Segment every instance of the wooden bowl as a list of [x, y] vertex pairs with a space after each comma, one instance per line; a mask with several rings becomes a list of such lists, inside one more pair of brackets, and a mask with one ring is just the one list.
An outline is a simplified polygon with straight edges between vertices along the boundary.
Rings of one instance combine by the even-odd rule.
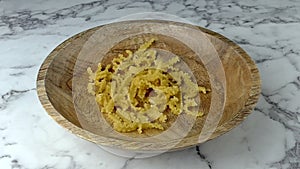
[[[203, 28], [181, 23], [166, 21], [129, 21], [110, 24], [93, 28], [80, 33], [68, 39], [53, 50], [45, 60], [40, 69], [37, 80], [37, 89], [40, 101], [50, 116], [59, 124], [78, 136], [102, 146], [107, 146], [124, 150], [129, 150], [137, 152], [171, 151], [189, 147], [217, 137], [227, 132], [240, 123], [250, 114], [256, 103], [259, 97], [260, 91], [260, 79], [258, 70], [255, 64], [243, 49], [233, 42], [221, 35], [212, 31]], [[79, 57], [86, 42], [96, 33], [106, 34], [102, 30], [109, 30], [108, 28], [132, 27], [146, 24], [148, 27], [154, 25], [187, 28], [202, 31], [203, 35], [209, 41], [207, 47], [213, 46], [222, 66], [222, 70], [216, 70], [216, 72], [223, 72], [226, 88], [220, 88], [226, 90], [223, 92], [224, 102], [220, 118], [214, 129], [204, 141], [198, 138], [209, 115], [208, 113], [203, 118], [198, 118], [186, 135], [179, 140], [175, 135], [169, 135], [165, 140], [155, 139], [144, 141], [139, 140], [139, 135], [135, 133], [124, 134], [127, 137], [115, 137], [111, 136], [111, 130], [104, 130], [98, 133], [84, 127], [80, 118], [76, 113], [72, 91], [74, 91], [74, 68], [80, 60]], [[154, 47], [170, 51], [180, 56], [184, 56], [183, 59], [191, 68], [196, 77], [197, 82], [209, 87], [213, 90], [218, 88], [219, 82], [215, 82], [211, 80], [205, 63], [191, 59], [194, 54], [190, 48], [181, 44], [179, 40], [165, 36], [158, 35], [160, 40]], [[110, 58], [124, 49], [128, 49], [135, 50], [140, 42], [131, 43], [132, 36], [127, 39], [114, 44], [109, 51], [104, 51], [107, 59], [102, 61], [109, 62]], [[211, 107], [215, 107], [222, 104], [213, 100], [213, 94], [201, 96], [201, 109], [205, 112], [209, 112]], [[153, 35], [145, 32], [145, 34], [137, 35], [136, 38], [143, 39], [147, 39]], [[157, 134], [150, 131], [141, 136], [148, 137]], [[82, 110], [88, 109], [89, 105], [80, 105]], [[191, 38], [188, 33], [184, 33], [186, 37]], [[183, 34], [183, 32], [178, 31], [177, 34]], [[217, 91], [217, 95], [222, 95]], [[89, 56], [88, 57], [94, 58], [95, 56]], [[86, 66], [81, 69], [85, 70]]]

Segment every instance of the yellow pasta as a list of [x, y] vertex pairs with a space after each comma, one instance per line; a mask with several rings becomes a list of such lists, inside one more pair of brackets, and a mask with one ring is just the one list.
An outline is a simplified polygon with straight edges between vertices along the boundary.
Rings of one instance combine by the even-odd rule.
[[[164, 130], [163, 124], [168, 121], [168, 117], [167, 113], [178, 115], [183, 112], [196, 116], [203, 116], [204, 112], [193, 112], [189, 109], [198, 105], [196, 101], [196, 97], [200, 92], [205, 94], [208, 90], [204, 87], [199, 87], [196, 83], [192, 81], [188, 73], [181, 71], [173, 65], [181, 61], [178, 56], [174, 57], [166, 61], [158, 59], [156, 51], [148, 48], [155, 42], [154, 38], [141, 45], [137, 51], [133, 52], [125, 49], [126, 55], [120, 54], [112, 60], [111, 64], [107, 64], [104, 68], [99, 62], [98, 68], [94, 74], [90, 67], [86, 70], [89, 75], [88, 92], [95, 96], [95, 99], [99, 106], [102, 113], [106, 114], [114, 129], [119, 132], [129, 132], [136, 131], [140, 133], [147, 129], [153, 129]], [[181, 85], [185, 86], [182, 89]]]

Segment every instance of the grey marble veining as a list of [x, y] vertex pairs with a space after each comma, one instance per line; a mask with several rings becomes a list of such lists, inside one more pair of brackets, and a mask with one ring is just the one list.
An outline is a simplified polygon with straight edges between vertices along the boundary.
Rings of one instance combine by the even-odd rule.
[[[7, 0], [0, 0], [0, 150], [0, 169], [6, 169], [13, 168], [24, 169], [105, 168], [182, 168], [225, 169], [300, 169], [300, 39], [300, 2], [296, 0], [238, 1], [233, 0], [203, 1], [192, 0], [180, 1], [127, 1], [121, 0], [85, 1], [75, 0], [70, 2], [34, 0], [29, 1]], [[225, 135], [201, 145], [182, 151], [163, 154], [159, 156], [146, 159], [121, 158], [106, 152], [96, 146], [69, 133], [55, 123], [46, 113], [38, 101], [35, 86], [35, 81], [38, 69], [45, 57], [60, 43], [67, 38], [79, 32], [98, 25], [111, 22], [126, 15], [140, 12], [162, 12], [178, 16], [204, 27], [211, 29], [228, 37], [243, 47], [256, 62], [259, 68], [262, 79], [262, 92], [260, 100], [253, 113], [239, 126]]]

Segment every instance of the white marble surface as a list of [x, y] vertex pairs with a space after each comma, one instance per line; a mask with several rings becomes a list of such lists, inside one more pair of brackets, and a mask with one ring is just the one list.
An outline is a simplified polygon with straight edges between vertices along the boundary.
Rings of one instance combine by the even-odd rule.
[[[270, 0], [258, 1], [236, 0], [198, 1], [194, 0], [176, 1], [167, 0], [161, 1], [119, 1], [115, 0], [89, 1], [76, 0], [70, 1], [48, 0], [50, 1], [36, 0], [23, 1], [19, 0], [0, 0], [0, 146], [0, 169], [92, 169], [96, 168], [111, 169], [117, 168], [122, 169], [158, 168], [165, 169], [193, 168], [214, 169], [300, 169], [300, 163], [300, 30], [300, 1], [294, 0]], [[254, 112], [239, 126], [225, 135], [207, 143], [182, 151], [164, 154], [146, 159], [128, 159], [115, 156], [103, 151], [95, 145], [71, 134], [55, 123], [46, 113], [40, 104], [37, 97], [35, 82], [38, 70], [44, 58], [61, 42], [71, 36], [88, 28], [109, 22], [124, 15], [139, 12], [152, 12], [154, 11], [163, 12], [179, 16], [220, 33], [240, 44], [253, 58], [258, 65], [262, 79], [262, 91], [261, 98]]]

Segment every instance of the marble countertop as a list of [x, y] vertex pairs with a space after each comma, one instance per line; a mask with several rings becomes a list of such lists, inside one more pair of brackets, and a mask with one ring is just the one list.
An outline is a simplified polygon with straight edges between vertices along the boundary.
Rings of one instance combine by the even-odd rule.
[[[211, 169], [300, 169], [300, 163], [300, 30], [300, 1], [292, 0], [267, 0], [261, 1], [233, 0], [199, 1], [193, 0], [175, 1], [167, 0], [155, 2], [151, 0], [131, 1], [119, 0], [84, 1], [80, 0], [67, 1], [51, 0], [47, 1], [39, 0], [22, 1], [18, 0], [0, 0], [0, 147], [0, 169], [9, 169], [125, 169], [154, 168], [169, 169], [192, 168]], [[262, 79], [262, 92], [261, 97], [253, 113], [239, 126], [221, 137], [195, 147], [176, 152], [168, 153], [145, 159], [124, 158], [110, 154], [91, 143], [74, 136], [61, 127], [48, 116], [38, 100], [35, 81], [39, 67], [48, 54], [61, 42], [75, 34], [92, 27], [110, 22], [120, 17], [138, 12], [162, 12], [178, 16], [204, 27], [211, 29], [228, 37], [243, 47], [256, 62], [260, 71]]]

